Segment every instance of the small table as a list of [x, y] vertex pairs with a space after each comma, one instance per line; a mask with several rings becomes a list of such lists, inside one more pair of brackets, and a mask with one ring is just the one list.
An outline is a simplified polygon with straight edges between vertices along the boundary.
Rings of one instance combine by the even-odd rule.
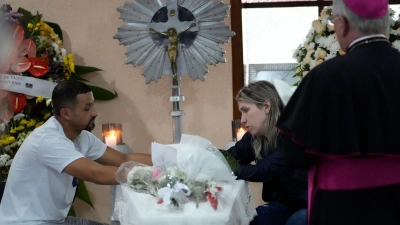
[[182, 210], [174, 210], [161, 204], [157, 204], [157, 199], [149, 194], [139, 193], [132, 190], [128, 187], [120, 185], [117, 187], [116, 196], [115, 208], [113, 217], [119, 220], [121, 225], [172, 225], [225, 225], [248, 225], [256, 214], [251, 197], [249, 189], [246, 182], [242, 180], [235, 180], [221, 185], [223, 190], [218, 197], [218, 209], [214, 210], [211, 206], [208, 201], [200, 203], [197, 209], [195, 202], [190, 202], [185, 204]]

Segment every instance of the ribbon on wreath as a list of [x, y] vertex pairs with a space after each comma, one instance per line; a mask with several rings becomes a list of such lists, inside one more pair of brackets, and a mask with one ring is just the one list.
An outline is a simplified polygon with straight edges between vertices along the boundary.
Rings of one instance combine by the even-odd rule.
[[0, 89], [24, 94], [30, 96], [34, 96], [36, 97], [41, 96], [44, 98], [51, 98], [53, 90], [57, 83], [36, 78], [32, 77], [28, 77], [19, 75], [5, 74], [0, 74]]

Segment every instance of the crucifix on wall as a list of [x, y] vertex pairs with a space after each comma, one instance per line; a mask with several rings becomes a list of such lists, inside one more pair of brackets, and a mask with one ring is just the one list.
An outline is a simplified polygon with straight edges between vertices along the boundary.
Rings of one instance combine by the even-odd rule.
[[219, 22], [227, 17], [227, 10], [231, 7], [220, 1], [198, 0], [188, 0], [182, 1], [172, 0], [168, 1], [146, 0], [138, 0], [134, 2], [129, 2], [118, 8], [122, 18], [127, 24], [118, 28], [118, 33], [113, 37], [119, 40], [121, 44], [128, 45], [126, 64], [130, 63], [135, 66], [143, 65], [142, 73], [146, 79], [146, 83], [160, 79], [162, 75], [171, 76], [172, 95], [169, 100], [174, 104], [171, 113], [173, 119], [173, 143], [179, 143], [181, 134], [181, 117], [185, 114], [180, 108], [180, 102], [185, 100], [180, 94], [180, 76], [189, 75], [193, 80], [198, 79], [205, 81], [204, 75], [208, 72], [207, 64], [215, 65], [226, 60], [222, 55], [226, 52], [218, 45], [227, 42], [233, 34], [228, 25]]

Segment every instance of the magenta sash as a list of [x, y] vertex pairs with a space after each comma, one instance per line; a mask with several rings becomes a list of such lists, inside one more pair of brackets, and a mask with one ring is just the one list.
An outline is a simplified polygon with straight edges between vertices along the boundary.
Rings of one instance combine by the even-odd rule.
[[320, 156], [319, 160], [309, 169], [308, 176], [308, 224], [310, 224], [310, 215], [315, 194], [317, 189], [332, 190], [349, 190], [383, 186], [400, 183], [400, 156], [395, 156], [357, 157]]

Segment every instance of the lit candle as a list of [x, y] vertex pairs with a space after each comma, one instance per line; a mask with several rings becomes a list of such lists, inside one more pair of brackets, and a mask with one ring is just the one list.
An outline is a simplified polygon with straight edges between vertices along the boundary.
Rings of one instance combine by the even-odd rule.
[[246, 132], [243, 128], [239, 128], [237, 131], [236, 135], [237, 141], [241, 140], [243, 136]]
[[117, 144], [117, 136], [115, 131], [113, 130], [112, 129], [109, 133], [109, 135], [105, 136], [105, 142], [107, 146], [116, 146]]

